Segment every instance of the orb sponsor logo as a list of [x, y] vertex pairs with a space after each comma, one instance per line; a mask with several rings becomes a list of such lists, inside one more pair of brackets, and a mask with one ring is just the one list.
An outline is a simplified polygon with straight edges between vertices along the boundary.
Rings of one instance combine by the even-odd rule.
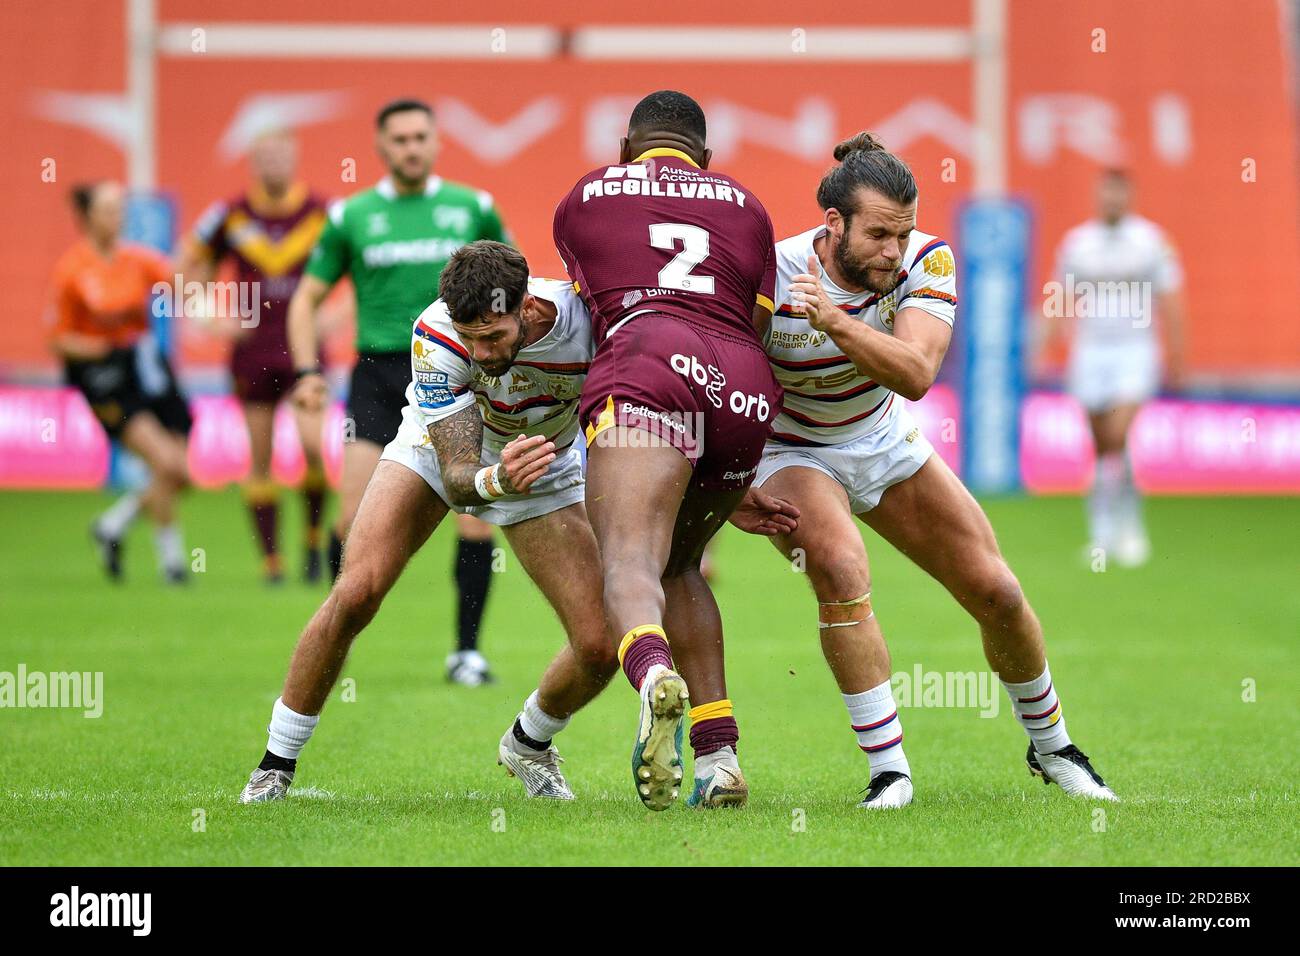
[[764, 422], [773, 414], [771, 404], [764, 395], [755, 395], [734, 389], [724, 400], [723, 393], [726, 383], [726, 377], [716, 366], [702, 362], [697, 356], [674, 353], [668, 362], [675, 372], [705, 389], [706, 396], [716, 409], [727, 407], [734, 413]]

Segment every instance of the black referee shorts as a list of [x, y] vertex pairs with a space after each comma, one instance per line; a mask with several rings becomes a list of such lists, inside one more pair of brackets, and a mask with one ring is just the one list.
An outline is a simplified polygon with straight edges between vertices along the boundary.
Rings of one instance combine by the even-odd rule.
[[402, 414], [406, 401], [406, 390], [411, 381], [410, 351], [405, 350], [398, 352], [362, 353], [352, 371], [346, 407], [346, 416], [354, 423], [356, 439], [368, 441], [383, 446], [395, 437], [402, 420]]
[[105, 359], [93, 361], [66, 361], [65, 378], [68, 384], [78, 388], [85, 397], [92, 411], [110, 437], [119, 438], [133, 416], [150, 411], [168, 431], [187, 437], [193, 424], [187, 403], [180, 391], [172, 368], [151, 337], [147, 337], [130, 346], [113, 350]]

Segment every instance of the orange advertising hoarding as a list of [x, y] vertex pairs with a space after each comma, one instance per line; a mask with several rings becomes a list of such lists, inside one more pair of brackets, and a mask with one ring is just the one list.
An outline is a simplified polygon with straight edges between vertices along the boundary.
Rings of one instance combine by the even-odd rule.
[[[748, 185], [770, 210], [780, 236], [806, 229], [820, 217], [813, 196], [835, 141], [862, 128], [875, 130], [913, 166], [921, 189], [920, 228], [950, 233], [955, 209], [975, 185], [971, 66], [962, 62], [864, 62], [811, 60], [792, 49], [790, 57], [667, 63], [590, 60], [566, 53], [537, 59], [373, 59], [165, 54], [155, 61], [157, 186], [172, 195], [185, 228], [211, 200], [233, 194], [245, 184], [241, 134], [265, 115], [294, 117], [299, 126], [303, 176], [325, 194], [340, 196], [371, 184], [383, 174], [372, 148], [372, 116], [379, 103], [398, 95], [420, 95], [437, 106], [443, 143], [438, 172], [492, 191], [517, 240], [540, 274], [560, 271], [549, 234], [553, 204], [583, 171], [613, 158], [631, 104], [648, 90], [674, 86], [696, 95], [708, 112], [715, 163]], [[1010, 0], [1006, 145], [1009, 189], [1031, 201], [1036, 217], [1034, 261], [1041, 283], [1061, 233], [1090, 214], [1092, 181], [1098, 169], [1120, 163], [1135, 174], [1138, 210], [1166, 228], [1185, 260], [1192, 370], [1241, 380], [1261, 372], [1300, 375], [1300, 278], [1294, 117], [1277, 3], [1259, 0], [1228, 5], [1206, 0], [1095, 1], [1084, 6]], [[122, 5], [73, 2], [56, 18], [45, 5], [21, 4], [4, 19], [1, 108], [8, 148], [0, 153], [4, 242], [0, 265], [8, 305], [0, 348], [0, 377], [51, 366], [42, 318], [51, 266], [74, 235], [66, 191], [74, 181], [126, 174], [123, 144], [131, 120], [122, 100], [127, 69]], [[830, 26], [964, 26], [971, 4], [950, 0], [880, 11], [852, 5], [804, 4], [793, 18], [785, 5], [764, 1], [709, 9], [709, 22], [796, 30]], [[537, 7], [512, 1], [464, 13], [404, 1], [363, 13], [373, 21], [498, 23], [537, 24]], [[356, 7], [330, 2], [265, 5], [239, 0], [221, 5], [221, 21], [356, 21]], [[567, 3], [551, 25], [571, 29], [589, 24], [645, 24], [645, 8]], [[199, 0], [171, 0], [157, 5], [163, 23], [207, 23], [215, 18]], [[183, 363], [216, 360], [217, 347], [191, 331], [182, 336]], [[693, 4], [656, 3], [654, 25], [691, 23]]]

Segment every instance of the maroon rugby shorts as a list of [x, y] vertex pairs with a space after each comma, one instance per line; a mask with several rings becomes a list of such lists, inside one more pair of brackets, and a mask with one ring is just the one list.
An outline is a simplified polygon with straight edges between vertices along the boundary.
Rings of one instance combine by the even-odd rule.
[[658, 313], [647, 313], [628, 320], [600, 345], [588, 370], [579, 410], [589, 446], [600, 443], [616, 424], [635, 430], [627, 434], [627, 443], [667, 444], [684, 454], [694, 467], [693, 485], [706, 490], [737, 490], [749, 487], [781, 404], [781, 390], [774, 379], [766, 354], [756, 342], [694, 325], [687, 321]]

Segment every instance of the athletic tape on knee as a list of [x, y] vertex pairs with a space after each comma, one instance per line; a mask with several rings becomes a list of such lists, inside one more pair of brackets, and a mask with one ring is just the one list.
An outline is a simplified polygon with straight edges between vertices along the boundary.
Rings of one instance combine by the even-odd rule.
[[870, 601], [870, 591], [858, 597], [850, 600], [834, 602], [819, 602], [819, 617], [838, 614], [847, 614], [852, 616], [849, 620], [835, 620], [829, 621], [819, 620], [819, 629], [831, 629], [839, 627], [855, 626], [869, 620], [874, 614]]

